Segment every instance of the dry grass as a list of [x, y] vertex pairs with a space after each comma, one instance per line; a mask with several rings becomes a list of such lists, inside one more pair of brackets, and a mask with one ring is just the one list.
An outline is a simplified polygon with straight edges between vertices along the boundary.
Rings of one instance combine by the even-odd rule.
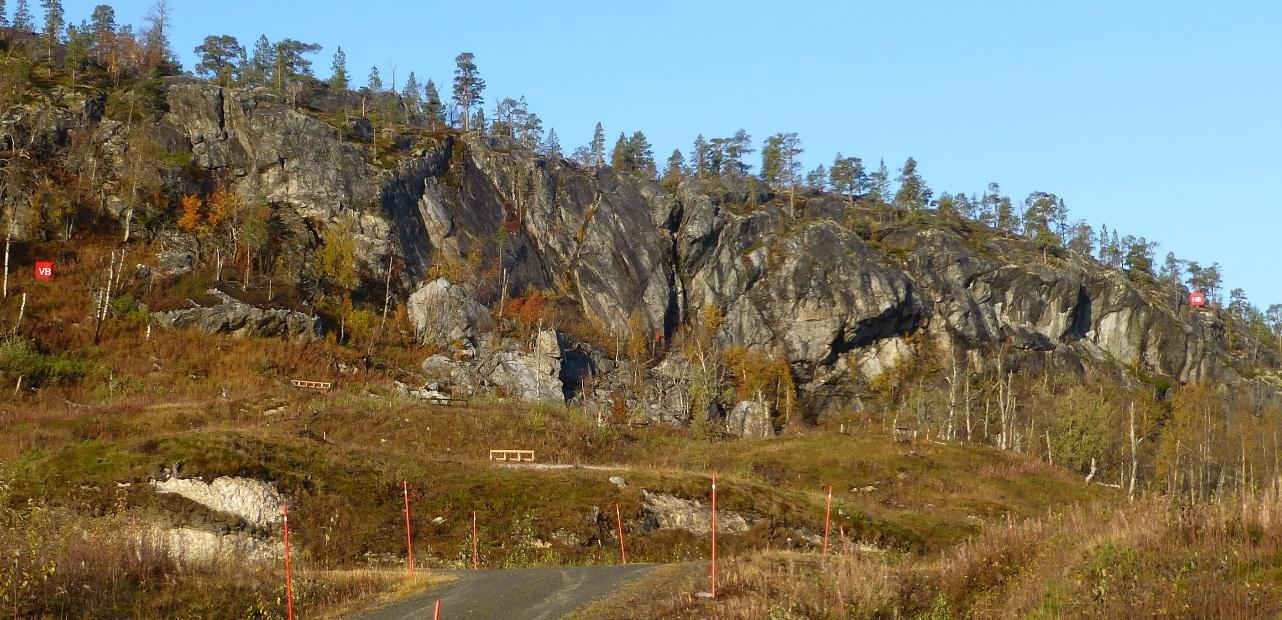
[[[0, 547], [6, 549], [5, 561], [0, 562], [0, 612], [15, 618], [253, 618], [284, 618], [284, 572], [279, 563], [264, 563], [236, 557], [213, 563], [186, 563], [153, 536], [134, 535], [130, 525], [119, 517], [91, 519], [33, 507], [25, 511], [6, 510], [0, 530]], [[406, 593], [426, 588], [431, 582], [424, 578], [410, 584], [401, 571], [351, 571], [340, 573], [308, 570], [304, 559], [294, 573], [295, 610], [305, 617], [330, 616], [377, 600], [387, 592]]]
[[648, 593], [631, 593], [627, 607], [602, 601], [594, 618], [927, 618], [1276, 618], [1282, 611], [1282, 503], [1270, 496], [1195, 506], [1178, 506], [1159, 499], [1147, 499], [1125, 507], [1078, 507], [1059, 515], [1017, 520], [991, 528], [982, 535], [936, 555], [855, 554], [824, 557], [811, 553], [765, 551], [723, 562], [717, 602], [696, 599], [691, 594], [708, 588], [707, 568], [646, 585]]

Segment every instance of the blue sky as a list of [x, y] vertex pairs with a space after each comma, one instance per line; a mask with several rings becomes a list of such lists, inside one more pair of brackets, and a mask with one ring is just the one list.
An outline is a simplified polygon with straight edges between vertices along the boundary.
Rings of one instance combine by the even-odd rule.
[[[409, 72], [448, 85], [456, 53], [471, 50], [488, 85], [486, 101], [523, 94], [568, 150], [587, 141], [596, 121], [603, 121], [609, 138], [641, 128], [650, 138], [660, 161], [676, 146], [686, 152], [695, 135], [727, 136], [742, 126], [758, 141], [776, 131], [798, 131], [808, 167], [830, 160], [838, 149], [874, 164], [883, 156], [892, 170], [912, 155], [935, 192], [980, 192], [992, 180], [1018, 200], [1032, 190], [1054, 191], [1065, 199], [1074, 217], [1159, 241], [1158, 260], [1167, 253], [1224, 266], [1228, 285], [1245, 287], [1257, 306], [1282, 301], [1282, 284], [1271, 259], [1282, 218], [1268, 193], [1282, 167], [1282, 3], [1161, 1], [821, 2], [425, 2], [289, 0], [251, 2], [171, 0], [175, 20], [171, 38], [187, 69], [194, 65], [191, 51], [206, 34], [233, 34], [248, 46], [261, 34], [324, 44], [315, 64], [326, 75], [331, 53], [340, 44], [359, 83], [376, 63], [387, 82], [393, 65], [401, 83]], [[151, 0], [113, 1], [120, 22], [139, 23]], [[69, 19], [86, 18], [96, 2], [65, 1]]]

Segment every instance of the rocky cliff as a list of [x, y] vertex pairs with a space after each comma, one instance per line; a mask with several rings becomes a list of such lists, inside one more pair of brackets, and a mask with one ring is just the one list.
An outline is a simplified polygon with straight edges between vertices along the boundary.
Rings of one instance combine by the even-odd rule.
[[[246, 199], [264, 201], [273, 208], [274, 242], [285, 248], [299, 278], [313, 277], [321, 229], [342, 219], [354, 223], [361, 275], [379, 290], [389, 255], [405, 260], [395, 288], [419, 310], [421, 336], [436, 336], [444, 348], [476, 348], [497, 318], [485, 314], [501, 300], [534, 288], [569, 303], [606, 338], [621, 342], [638, 330], [661, 351], [717, 314], [716, 337], [723, 347], [743, 346], [787, 361], [805, 409], [816, 414], [841, 408], [885, 371], [940, 353], [982, 368], [997, 359], [1079, 371], [1088, 366], [1124, 368], [1186, 381], [1241, 381], [1247, 361], [1230, 351], [1226, 326], [1216, 313], [1190, 311], [1179, 294], [1058, 248], [1048, 248], [964, 220], [928, 213], [883, 215], [823, 193], [800, 197], [796, 215], [768, 189], [741, 177], [687, 181], [672, 192], [647, 179], [540, 157], [507, 141], [443, 131], [373, 136], [362, 119], [328, 120], [265, 96], [180, 81], [167, 88], [167, 111], [154, 129], [161, 140], [210, 177], [220, 178]], [[553, 355], [567, 397], [599, 401], [624, 384], [655, 417], [679, 419], [667, 389], [685, 382], [689, 362], [676, 352], [641, 369], [588, 343], [567, 343]], [[103, 123], [99, 136], [118, 151], [128, 148], [111, 123], [84, 109], [52, 115], [20, 134], [56, 150], [63, 125]], [[541, 377], [552, 364], [532, 345], [527, 356], [496, 340], [470, 371], [487, 375], [523, 376], [522, 364]], [[311, 337], [314, 328], [281, 319], [289, 338]], [[539, 385], [514, 390], [552, 399], [558, 390]], [[599, 377], [593, 392], [578, 392], [586, 376]], [[438, 316], [450, 308], [466, 309], [459, 317]], [[443, 274], [454, 281], [429, 284]]]

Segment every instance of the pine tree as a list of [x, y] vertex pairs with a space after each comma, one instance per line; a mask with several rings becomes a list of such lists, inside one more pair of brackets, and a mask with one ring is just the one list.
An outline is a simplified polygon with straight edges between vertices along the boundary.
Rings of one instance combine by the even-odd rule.
[[1180, 286], [1180, 282], [1182, 269], [1181, 262], [1173, 252], [1168, 252], [1165, 257], [1164, 263], [1160, 273], [1160, 280], [1167, 286], [1174, 289]]
[[1095, 234], [1090, 225], [1084, 220], [1079, 220], [1072, 227], [1066, 244], [1069, 249], [1080, 256], [1085, 257], [1091, 256], [1094, 248]]
[[221, 85], [228, 86], [238, 69], [237, 65], [244, 54], [244, 50], [235, 37], [228, 35], [215, 36], [211, 35], [205, 38], [202, 44], [194, 49], [199, 61], [195, 68], [196, 73], [214, 78]]
[[806, 175], [806, 186], [809, 191], [825, 191], [828, 180], [828, 174], [827, 170], [823, 164], [820, 164]]
[[749, 172], [750, 167], [746, 162], [746, 157], [756, 151], [751, 147], [751, 137], [745, 130], [740, 129], [731, 137], [722, 141], [722, 149], [720, 149], [724, 156], [720, 163], [722, 171], [726, 173], [743, 175]]
[[331, 76], [329, 80], [329, 86], [335, 93], [345, 93], [349, 87], [349, 76], [347, 65], [346, 54], [340, 45], [333, 56], [331, 64]]
[[318, 44], [306, 43], [290, 38], [286, 38], [277, 43], [274, 50], [276, 63], [273, 77], [278, 91], [284, 92], [284, 88], [300, 78], [312, 76], [311, 61], [307, 56], [318, 52], [322, 47]]
[[1063, 203], [1056, 195], [1041, 191], [1037, 191], [1029, 194], [1024, 201], [1025, 209], [1023, 216], [1023, 225], [1025, 234], [1029, 235], [1038, 243], [1045, 246], [1056, 245], [1060, 240], [1051, 229], [1059, 219], [1058, 210]]
[[456, 66], [453, 88], [454, 101], [461, 109], [464, 122], [463, 131], [474, 130], [482, 132], [482, 128], [472, 128], [472, 121], [469, 117], [470, 111], [473, 106], [477, 107], [478, 115], [483, 118], [480, 108], [484, 102], [482, 94], [485, 88], [485, 82], [480, 76], [474, 61], [474, 54], [467, 51], [458, 55], [455, 60]]
[[[90, 19], [90, 30], [92, 34], [95, 58], [100, 62], [104, 62], [105, 52], [111, 47], [117, 28], [114, 8], [105, 4], [100, 4], [95, 7]], [[0, 13], [3, 13], [3, 0], [0, 0]]]
[[777, 187], [786, 187], [789, 191], [789, 216], [795, 218], [795, 195], [797, 187], [800, 183], [800, 172], [801, 164], [798, 158], [803, 152], [800, 141], [796, 133], [779, 133], [768, 137], [762, 149], [762, 177], [764, 181]]
[[849, 201], [853, 203], [856, 195], [865, 182], [865, 172], [861, 160], [856, 157], [846, 157], [839, 151], [835, 157], [829, 172], [829, 180], [833, 190], [846, 196]]
[[982, 224], [996, 228], [997, 216], [997, 212], [1001, 197], [1001, 190], [998, 182], [990, 182], [987, 187], [984, 194], [980, 200], [980, 209], [979, 220]]
[[1007, 196], [999, 196], [995, 212], [995, 225], [998, 230], [1009, 233], [1017, 233], [1019, 222], [1014, 209], [1011, 199]]
[[383, 91], [384, 86], [377, 66], [372, 66], [367, 79], [367, 89], [372, 93], [379, 93]]
[[917, 171], [917, 164], [914, 158], [908, 157], [900, 171], [900, 175], [898, 179], [899, 187], [894, 199], [894, 203], [896, 207], [912, 211], [921, 211], [929, 204], [932, 194]]
[[34, 19], [29, 7], [28, 0], [16, 0], [12, 26], [15, 30], [25, 32], [31, 32], [35, 30]]
[[424, 111], [429, 126], [433, 127], [445, 124], [445, 112], [443, 103], [438, 90], [433, 81], [429, 79], [424, 88]]
[[7, 14], [7, 9], [5, 0], [0, 0], [0, 28], [6, 28], [9, 26], [9, 22]]
[[60, 42], [65, 22], [65, 15], [61, 0], [40, 0], [44, 11], [44, 29], [43, 33], [47, 48], [47, 57], [52, 63], [54, 46]]
[[602, 124], [597, 121], [589, 148], [592, 158], [592, 165], [599, 168], [605, 164], [605, 138]]
[[81, 67], [89, 57], [92, 50], [92, 36], [87, 27], [79, 28], [73, 25], [68, 27], [64, 55], [64, 70], [70, 77], [70, 85], [73, 91], [76, 87], [76, 79]]

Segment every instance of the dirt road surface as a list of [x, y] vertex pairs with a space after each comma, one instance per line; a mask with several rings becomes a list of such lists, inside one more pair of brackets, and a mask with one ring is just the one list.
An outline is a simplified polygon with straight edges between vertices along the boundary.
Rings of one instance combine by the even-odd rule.
[[509, 570], [453, 571], [444, 574], [455, 579], [438, 588], [356, 616], [364, 620], [402, 620], [431, 618], [435, 601], [441, 600], [441, 620], [464, 618], [508, 618], [528, 620], [552, 620], [561, 618], [652, 570], [654, 565], [543, 567]]

